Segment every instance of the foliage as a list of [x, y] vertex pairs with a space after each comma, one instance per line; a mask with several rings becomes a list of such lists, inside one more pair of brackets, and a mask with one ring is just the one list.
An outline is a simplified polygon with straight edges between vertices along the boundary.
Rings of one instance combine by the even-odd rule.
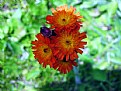
[[[23, 0], [1, 0], [0, 3], [0, 91], [58, 91], [97, 91], [101, 90], [102, 91], [119, 91], [121, 88], [121, 77], [120, 73], [121, 63], [121, 25], [121, 1], [119, 0], [61, 0]], [[73, 5], [80, 14], [84, 17], [83, 22], [83, 26], [79, 31], [86, 31], [88, 37], [86, 40], [88, 43], [82, 55], [79, 54], [79, 64], [77, 68], [79, 71], [76, 75], [74, 70], [67, 75], [61, 74], [55, 70], [48, 67], [46, 68], [41, 67], [38, 62], [34, 59], [31, 48], [31, 41], [35, 39], [35, 35], [40, 32], [40, 27], [46, 22], [45, 19], [46, 15], [51, 14], [50, 9], [57, 6], [64, 5], [64, 4]], [[81, 78], [81, 83], [79, 86], [75, 80], [77, 76]]]

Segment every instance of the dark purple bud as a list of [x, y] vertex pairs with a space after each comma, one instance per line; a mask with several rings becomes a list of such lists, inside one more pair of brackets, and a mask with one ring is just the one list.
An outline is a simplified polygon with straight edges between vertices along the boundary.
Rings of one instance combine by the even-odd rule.
[[52, 35], [52, 30], [51, 30], [48, 28], [44, 26], [40, 28], [41, 31], [40, 32], [44, 35], [42, 36], [49, 37]]

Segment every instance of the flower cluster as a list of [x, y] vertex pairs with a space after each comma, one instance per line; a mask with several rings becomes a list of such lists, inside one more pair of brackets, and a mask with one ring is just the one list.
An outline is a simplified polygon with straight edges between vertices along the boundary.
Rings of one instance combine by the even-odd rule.
[[45, 27], [45, 26], [41, 28], [41, 32], [40, 33], [36, 35], [37, 40], [33, 41], [32, 40], [33, 47], [32, 45], [33, 52], [35, 56], [35, 57], [42, 66], [45, 67], [48, 65], [53, 68], [56, 69], [62, 73], [64, 73], [64, 74], [69, 72], [74, 68], [72, 67], [77, 65], [76, 61], [74, 60], [78, 58], [77, 52], [78, 53], [82, 54], [83, 52], [82, 50], [87, 43], [87, 42], [82, 41], [85, 37], [86, 39], [86, 33], [84, 32], [80, 33], [79, 30], [81, 26], [82, 22], [81, 20], [82, 16], [81, 17], [79, 13], [75, 13], [75, 8], [71, 6], [69, 9], [66, 4], [63, 6], [57, 7], [56, 9], [52, 8], [52, 15], [47, 15], [46, 19], [47, 23], [51, 25], [51, 27], [49, 28]]

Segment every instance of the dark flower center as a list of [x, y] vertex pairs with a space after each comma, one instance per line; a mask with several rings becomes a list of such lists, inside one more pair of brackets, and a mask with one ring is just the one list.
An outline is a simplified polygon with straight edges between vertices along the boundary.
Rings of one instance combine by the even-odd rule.
[[66, 21], [66, 19], [62, 19], [62, 21]]
[[71, 45], [71, 41], [67, 40], [66, 43], [67, 45]]
[[46, 48], [44, 50], [45, 53], [49, 52], [49, 50], [50, 49]]

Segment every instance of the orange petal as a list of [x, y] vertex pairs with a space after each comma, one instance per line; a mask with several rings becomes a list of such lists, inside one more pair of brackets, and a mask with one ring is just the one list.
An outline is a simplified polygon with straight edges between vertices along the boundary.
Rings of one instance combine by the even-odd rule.
[[54, 62], [53, 68], [56, 69], [58, 68], [59, 63], [57, 61], [55, 64]]
[[50, 41], [49, 38], [45, 38], [45, 43], [48, 43], [49, 45]]
[[52, 13], [55, 14], [57, 11], [53, 8], [51, 8]]
[[74, 60], [74, 57], [73, 52], [70, 56], [70, 60]]
[[73, 66], [77, 66], [77, 62], [74, 61], [72, 62]]
[[84, 32], [80, 34], [79, 39], [81, 40], [87, 37], [86, 34], [86, 32]]
[[54, 55], [57, 55], [59, 52], [59, 50], [54, 50]]
[[69, 53], [67, 53], [66, 57], [66, 61], [70, 60], [69, 59]]
[[58, 59], [62, 60], [63, 60], [63, 59], [65, 55], [62, 53], [62, 56]]
[[43, 41], [44, 39], [44, 35], [43, 37], [40, 33], [36, 35], [37, 39]]
[[76, 49], [77, 52], [81, 54], [83, 53], [83, 51], [79, 49]]
[[79, 41], [79, 46], [84, 45], [88, 44], [86, 43], [88, 42], [81, 41], [80, 43]]
[[49, 15], [47, 16], [46, 17], [47, 23], [53, 23], [53, 16]]
[[33, 41], [31, 43], [35, 45], [37, 44], [37, 40]]
[[56, 61], [56, 59], [54, 57], [51, 59], [52, 63], [55, 63]]
[[76, 52], [74, 52], [73, 55], [74, 55], [74, 59], [78, 58], [78, 56]]

